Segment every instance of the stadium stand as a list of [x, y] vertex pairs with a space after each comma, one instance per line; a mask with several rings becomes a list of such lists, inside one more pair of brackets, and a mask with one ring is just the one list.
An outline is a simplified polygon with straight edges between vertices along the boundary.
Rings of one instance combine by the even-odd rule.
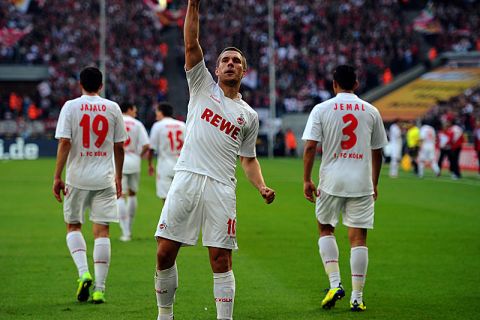
[[[327, 1], [285, 0], [275, 2], [275, 27], [276, 47], [275, 58], [277, 77], [277, 114], [309, 111], [315, 104], [331, 97], [331, 71], [336, 64], [351, 63], [358, 68], [361, 81], [360, 93], [393, 80], [400, 73], [445, 51], [478, 50], [480, 45], [478, 33], [480, 4], [476, 1], [428, 1], [362, 0]], [[76, 79], [79, 68], [89, 64], [98, 64], [98, 3], [65, 0], [61, 6], [48, 5], [47, 1], [31, 0], [29, 10], [23, 13], [10, 1], [0, 2], [0, 64], [44, 64], [48, 66], [49, 77], [37, 84], [36, 95], [10, 91], [0, 93], [0, 119], [14, 120], [21, 115], [23, 121], [38, 119], [54, 122], [64, 101], [79, 94]], [[110, 0], [107, 7], [108, 27], [107, 97], [116, 100], [134, 100], [139, 107], [140, 117], [144, 122], [154, 103], [165, 99], [169, 86], [165, 72], [165, 56], [179, 52], [183, 43], [180, 36], [175, 43], [166, 43], [162, 37], [162, 24], [152, 9], [151, 0], [131, 1]], [[235, 45], [245, 51], [250, 67], [249, 73], [244, 81], [244, 99], [254, 107], [265, 108], [269, 106], [268, 89], [267, 16], [267, 2], [258, 0], [204, 0], [202, 4], [202, 45], [205, 49], [205, 59], [210, 69], [214, 69], [216, 56], [225, 45]], [[181, 27], [182, 17], [177, 15], [174, 25]], [[219, 19], [226, 11], [230, 19]], [[180, 13], [184, 4], [175, 4]]]

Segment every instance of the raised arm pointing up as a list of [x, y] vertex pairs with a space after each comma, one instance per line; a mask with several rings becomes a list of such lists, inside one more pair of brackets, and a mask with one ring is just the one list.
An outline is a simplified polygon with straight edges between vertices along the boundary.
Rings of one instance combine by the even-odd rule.
[[185, 66], [186, 70], [190, 70], [203, 59], [203, 53], [199, 41], [199, 8], [200, 0], [189, 0], [188, 5], [187, 12], [184, 25], [184, 33], [185, 55]]

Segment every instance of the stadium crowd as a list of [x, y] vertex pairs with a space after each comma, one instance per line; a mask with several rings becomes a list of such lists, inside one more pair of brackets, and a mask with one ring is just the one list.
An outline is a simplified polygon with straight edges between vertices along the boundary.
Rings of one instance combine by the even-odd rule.
[[[30, 24], [34, 27], [31, 32], [23, 37], [16, 45], [9, 47], [2, 45], [0, 49], [0, 63], [48, 64], [49, 79], [39, 83], [36, 96], [29, 96], [18, 92], [1, 97], [0, 103], [2, 119], [10, 119], [20, 115], [31, 120], [29, 109], [32, 102], [39, 109], [37, 118], [46, 119], [57, 118], [60, 108], [65, 101], [80, 94], [77, 76], [78, 71], [86, 65], [99, 64], [98, 56], [99, 52], [98, 2], [66, 0], [59, 6], [40, 2], [25, 14], [15, 10], [13, 3], [2, 1], [0, 5], [0, 27], [24, 29]], [[151, 106], [156, 100], [163, 100], [169, 87], [163, 74], [165, 57], [168, 53], [168, 47], [161, 37], [154, 13], [141, 1], [132, 1], [110, 0], [107, 7], [107, 58], [106, 67], [108, 71], [107, 94], [112, 100], [120, 101], [133, 100], [140, 106]], [[143, 108], [139, 111], [144, 113], [150, 111]]]
[[[432, 1], [431, 19], [437, 22], [436, 32], [425, 37], [416, 32], [408, 1], [382, 0], [335, 0], [329, 1], [285, 0], [275, 2], [275, 56], [277, 80], [277, 115], [292, 112], [308, 112], [315, 104], [332, 97], [331, 72], [337, 64], [349, 63], [358, 68], [360, 83], [359, 94], [389, 81], [398, 74], [421, 62], [427, 53], [420, 51], [424, 38], [439, 52], [450, 50], [462, 51], [478, 49], [480, 44], [478, 33], [478, 1]], [[65, 100], [78, 95], [77, 72], [83, 65], [98, 64], [99, 41], [98, 20], [98, 3], [67, 0], [60, 6], [49, 5], [46, 1], [32, 0], [29, 13], [20, 13], [9, 0], [0, 3], [0, 29], [32, 30], [12, 46], [0, 43], [0, 63], [48, 64], [49, 78], [39, 83], [34, 96], [16, 91], [22, 107], [11, 106], [12, 93], [0, 96], [0, 119], [14, 119], [19, 115], [27, 119], [56, 119]], [[107, 56], [107, 96], [116, 101], [133, 100], [139, 107], [139, 116], [143, 121], [155, 102], [164, 100], [169, 88], [164, 72], [164, 60], [169, 51], [169, 46], [162, 38], [161, 26], [155, 14], [144, 1], [110, 0], [107, 7]], [[269, 107], [268, 88], [268, 14], [267, 1], [253, 0], [204, 0], [202, 4], [204, 32], [201, 39], [209, 69], [214, 69], [217, 55], [225, 45], [234, 45], [245, 51], [250, 69], [244, 81], [243, 96], [254, 107]], [[229, 19], [218, 18], [229, 12]], [[182, 47], [183, 41], [179, 37], [177, 45]]]

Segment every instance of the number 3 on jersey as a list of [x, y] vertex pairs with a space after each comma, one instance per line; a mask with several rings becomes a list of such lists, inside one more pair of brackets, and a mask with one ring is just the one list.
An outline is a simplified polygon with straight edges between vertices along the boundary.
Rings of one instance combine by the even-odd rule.
[[93, 120], [91, 125], [91, 118], [89, 114], [84, 114], [79, 124], [82, 129], [82, 144], [84, 148], [90, 148], [90, 125], [93, 131], [97, 137], [97, 138], [94, 144], [98, 149], [102, 146], [105, 141], [108, 132], [109, 126], [107, 118], [102, 115], [96, 115]]
[[354, 132], [358, 125], [358, 121], [356, 117], [352, 114], [347, 114], [342, 117], [342, 119], [345, 124], [349, 123], [346, 127], [342, 129], [342, 131], [343, 135], [349, 137], [345, 140], [341, 140], [341, 149], [346, 150], [350, 149], [356, 145], [357, 139], [355, 132]]

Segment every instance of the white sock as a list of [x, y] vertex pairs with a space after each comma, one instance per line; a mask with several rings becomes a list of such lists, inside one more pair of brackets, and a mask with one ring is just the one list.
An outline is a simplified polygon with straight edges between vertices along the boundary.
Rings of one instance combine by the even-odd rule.
[[418, 164], [418, 175], [419, 177], [423, 177], [424, 173], [424, 167], [425, 165], [423, 161], [420, 161]]
[[228, 320], [233, 319], [233, 311], [235, 292], [235, 280], [233, 270], [223, 273], [213, 273], [214, 283], [214, 295], [216, 304], [217, 312], [217, 319]]
[[339, 286], [341, 282], [338, 259], [339, 257], [339, 252], [335, 236], [331, 235], [332, 236], [326, 236], [320, 237], [318, 242], [320, 254], [325, 270], [329, 278], [330, 288], [335, 288]]
[[173, 320], [173, 305], [175, 297], [175, 293], [178, 286], [178, 272], [177, 268], [176, 263], [168, 269], [162, 270], [157, 270], [155, 276], [155, 288], [158, 308], [159, 312], [157, 320]]
[[391, 158], [389, 174], [391, 175], [389, 176], [398, 176], [398, 159], [394, 158]]
[[367, 273], [368, 261], [368, 248], [363, 246], [351, 248], [351, 255], [350, 259], [352, 278], [352, 291], [351, 302], [356, 301], [360, 304], [363, 300], [363, 290], [365, 283]]
[[432, 161], [431, 164], [432, 169], [437, 176], [440, 172], [440, 169], [437, 162], [436, 161]]
[[128, 225], [129, 235], [131, 235], [132, 227], [134, 219], [136, 214], [137, 206], [137, 197], [136, 195], [134, 196], [129, 196], [128, 199], [127, 208], [128, 218], [129, 216]]
[[96, 238], [95, 241], [93, 254], [95, 273], [95, 289], [98, 290], [105, 291], [105, 284], [108, 273], [111, 255], [111, 249], [110, 238]]
[[89, 272], [86, 252], [86, 243], [84, 239], [83, 234], [79, 231], [74, 231], [67, 233], [66, 238], [67, 245], [78, 271], [80, 278], [85, 272]]
[[117, 201], [118, 207], [120, 228], [121, 228], [123, 237], [124, 236], [130, 236], [129, 227], [129, 218], [127, 210], [127, 206], [125, 197], [121, 196]]

